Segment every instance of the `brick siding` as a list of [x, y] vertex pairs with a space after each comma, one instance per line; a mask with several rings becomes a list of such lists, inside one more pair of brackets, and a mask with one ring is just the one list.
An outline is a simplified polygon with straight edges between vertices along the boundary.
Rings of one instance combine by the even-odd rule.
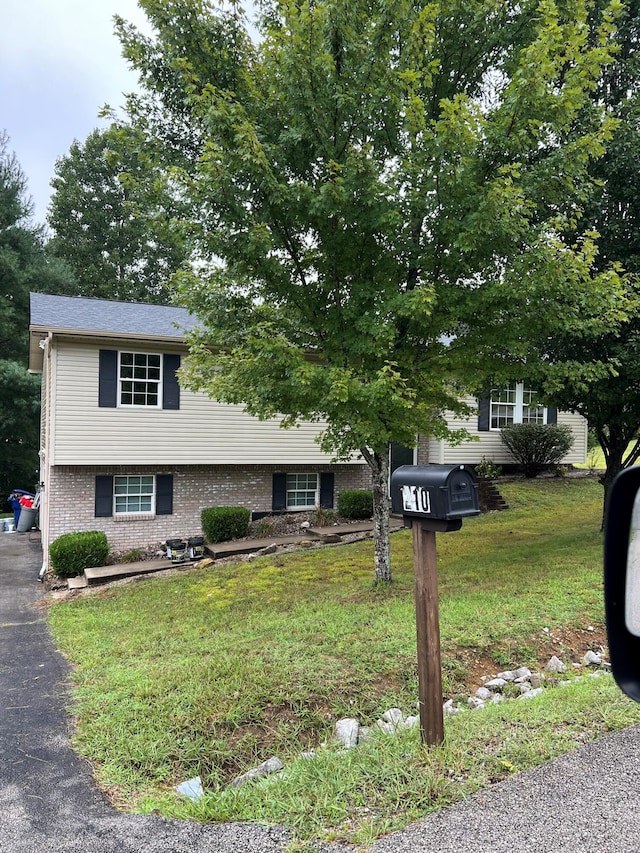
[[[269, 513], [272, 505], [272, 475], [283, 468], [272, 466], [193, 466], [168, 468], [160, 470], [146, 466], [136, 467], [100, 467], [93, 469], [71, 466], [58, 466], [51, 469], [46, 498], [49, 502], [49, 532], [47, 545], [63, 533], [85, 530], [103, 530], [111, 548], [117, 550], [150, 547], [170, 539], [201, 535], [200, 513], [203, 508], [222, 505], [244, 506], [254, 513]], [[152, 516], [95, 517], [95, 475], [141, 475], [158, 473], [173, 474], [173, 514]], [[347, 489], [371, 488], [371, 476], [367, 465], [293, 466], [286, 469], [288, 473], [334, 471], [334, 508], [340, 491]]]

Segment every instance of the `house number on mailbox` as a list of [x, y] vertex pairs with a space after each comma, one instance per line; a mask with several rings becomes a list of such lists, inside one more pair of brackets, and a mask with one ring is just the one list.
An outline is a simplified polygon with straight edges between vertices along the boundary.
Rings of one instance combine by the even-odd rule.
[[407, 511], [420, 512], [428, 514], [431, 513], [430, 494], [426, 488], [420, 486], [410, 485], [402, 485], [402, 494], [403, 508]]

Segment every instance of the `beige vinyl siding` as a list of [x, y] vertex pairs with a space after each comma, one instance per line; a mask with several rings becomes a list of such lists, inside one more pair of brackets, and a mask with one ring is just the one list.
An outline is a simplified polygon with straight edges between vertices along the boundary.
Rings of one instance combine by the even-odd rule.
[[[53, 389], [53, 432], [50, 463], [57, 465], [176, 465], [180, 464], [231, 465], [271, 464], [276, 465], [327, 464], [331, 457], [322, 453], [314, 440], [322, 425], [306, 424], [291, 430], [281, 430], [278, 421], [262, 422], [244, 413], [242, 407], [216, 403], [204, 395], [181, 389], [180, 410], [174, 411], [151, 408], [99, 408], [98, 403], [98, 346], [58, 340], [55, 349], [55, 381]], [[153, 352], [149, 346], [126, 345], [126, 351]]]
[[[478, 431], [476, 417], [465, 420], [447, 413], [446, 418], [451, 429], [466, 428], [471, 436], [477, 436], [477, 440], [466, 441], [457, 446], [452, 446], [446, 442], [433, 439], [429, 440], [429, 462], [443, 464], [477, 464], [483, 456], [499, 464], [513, 464], [513, 460], [501, 441], [499, 430]], [[574, 436], [574, 444], [572, 449], [563, 459], [564, 464], [582, 463], [586, 461], [587, 453], [587, 421], [579, 415], [565, 412], [558, 412], [558, 424], [565, 424], [570, 427]], [[470, 398], [466, 401], [472, 406], [476, 406], [478, 402]]]

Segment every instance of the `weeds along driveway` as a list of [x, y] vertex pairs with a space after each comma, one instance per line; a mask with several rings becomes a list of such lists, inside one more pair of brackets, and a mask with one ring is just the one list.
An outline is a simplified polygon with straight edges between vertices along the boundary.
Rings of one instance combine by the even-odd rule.
[[69, 744], [69, 718], [64, 708], [68, 699], [65, 684], [69, 669], [67, 663], [52, 643], [43, 609], [37, 606], [43, 592], [37, 576], [43, 559], [37, 534], [0, 533], [0, 815], [0, 853], [113, 853], [163, 853], [227, 853], [274, 853], [285, 848], [289, 835], [281, 828], [270, 829], [248, 824], [204, 825], [145, 816], [117, 814], [94, 784], [90, 767], [76, 756]]

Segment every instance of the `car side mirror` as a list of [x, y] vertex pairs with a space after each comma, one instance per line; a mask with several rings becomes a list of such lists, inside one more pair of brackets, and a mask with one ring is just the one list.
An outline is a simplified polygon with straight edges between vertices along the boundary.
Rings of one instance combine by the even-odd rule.
[[610, 659], [614, 677], [621, 690], [636, 702], [640, 702], [640, 466], [623, 470], [615, 479], [611, 487], [605, 521], [604, 562], [604, 585], [605, 611]]

